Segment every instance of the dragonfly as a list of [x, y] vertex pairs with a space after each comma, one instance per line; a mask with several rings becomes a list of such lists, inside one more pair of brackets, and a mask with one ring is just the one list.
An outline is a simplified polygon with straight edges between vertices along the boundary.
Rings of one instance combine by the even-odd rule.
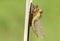
[[38, 33], [41, 37], [42, 38], [44, 38], [45, 34], [44, 36], [44, 31], [43, 31], [41, 23], [41, 19], [43, 11], [40, 9], [39, 9], [38, 5], [32, 5], [31, 8], [31, 14], [33, 14], [33, 17], [31, 23], [32, 29], [35, 35], [38, 37]]

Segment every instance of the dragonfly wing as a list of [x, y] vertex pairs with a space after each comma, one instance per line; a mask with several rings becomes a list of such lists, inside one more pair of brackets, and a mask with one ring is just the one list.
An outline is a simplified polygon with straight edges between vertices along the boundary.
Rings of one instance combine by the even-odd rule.
[[42, 24], [41, 19], [38, 19], [37, 21], [36, 19], [35, 26], [37, 30], [38, 35], [40, 35], [42, 39], [43, 37], [44, 39], [44, 33], [42, 28]]

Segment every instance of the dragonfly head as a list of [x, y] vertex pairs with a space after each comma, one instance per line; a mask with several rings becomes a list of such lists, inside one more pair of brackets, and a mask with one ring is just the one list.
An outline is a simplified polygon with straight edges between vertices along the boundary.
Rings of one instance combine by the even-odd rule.
[[31, 12], [32, 14], [36, 14], [36, 12], [40, 12], [41, 15], [43, 12], [41, 9], [39, 9], [38, 5], [33, 5], [31, 8]]
[[34, 14], [36, 13], [39, 8], [38, 9], [38, 5], [33, 5], [31, 9], [31, 13]]

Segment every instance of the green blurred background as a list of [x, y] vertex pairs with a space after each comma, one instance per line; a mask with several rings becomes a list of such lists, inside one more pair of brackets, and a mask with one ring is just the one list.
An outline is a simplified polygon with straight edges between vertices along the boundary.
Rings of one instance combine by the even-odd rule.
[[[0, 0], [0, 41], [23, 41], [23, 36], [24, 38], [23, 34], [24, 36], [24, 27], [25, 13], [25, 4], [26, 6], [25, 1], [27, 0]], [[31, 27], [30, 32], [30, 39], [28, 40], [33, 41], [60, 41], [60, 27], [59, 29], [60, 25], [60, 0], [34, 0], [33, 2], [34, 4], [38, 4], [39, 5], [39, 9], [40, 7], [43, 11], [42, 22], [43, 29], [45, 33], [46, 36], [45, 39], [42, 40], [40, 37], [36, 37], [33, 32]]]

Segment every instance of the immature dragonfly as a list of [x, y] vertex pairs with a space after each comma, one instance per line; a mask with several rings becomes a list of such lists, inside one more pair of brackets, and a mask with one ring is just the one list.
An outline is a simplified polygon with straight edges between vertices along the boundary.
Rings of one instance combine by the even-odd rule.
[[31, 8], [31, 14], [33, 14], [33, 17], [31, 23], [32, 29], [36, 36], [38, 36], [39, 33], [42, 39], [43, 37], [44, 39], [44, 33], [41, 26], [41, 22], [40, 22], [42, 14], [42, 10], [38, 8], [38, 5], [32, 5]]

